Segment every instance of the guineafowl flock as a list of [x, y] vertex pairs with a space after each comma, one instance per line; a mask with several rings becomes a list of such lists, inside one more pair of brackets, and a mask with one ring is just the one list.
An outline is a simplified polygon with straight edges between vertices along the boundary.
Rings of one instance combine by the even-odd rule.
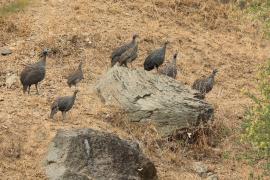
[[[176, 79], [177, 73], [177, 66], [176, 62], [178, 53], [175, 53], [171, 62], [167, 64], [162, 66], [165, 60], [166, 50], [169, 43], [168, 41], [165, 41], [162, 47], [158, 49], [152, 51], [146, 58], [143, 65], [145, 71], [150, 71], [156, 68], [157, 72], [166, 76]], [[38, 84], [45, 78], [46, 72], [46, 58], [50, 51], [49, 49], [44, 49], [40, 55], [40, 60], [36, 63], [27, 65], [22, 71], [20, 75], [20, 80], [23, 87], [23, 93], [27, 93], [30, 94], [30, 89], [33, 84], [36, 88], [36, 93], [39, 94], [38, 88]], [[63, 119], [67, 118], [65, 113], [72, 109], [75, 102], [76, 96], [79, 91], [77, 88], [78, 83], [84, 79], [83, 71], [82, 67], [84, 63], [81, 61], [78, 66], [78, 68], [67, 77], [67, 84], [70, 88], [75, 85], [75, 90], [73, 95], [69, 96], [59, 97], [55, 99], [51, 106], [51, 112], [49, 117], [53, 119], [55, 114], [61, 110]], [[132, 63], [138, 56], [138, 44], [137, 39], [139, 36], [135, 34], [130, 42], [122, 45], [114, 50], [111, 55], [111, 65], [112, 67], [116, 65], [123, 66], [128, 68], [128, 62], [132, 67]], [[192, 85], [192, 89], [196, 90], [204, 96], [207, 93], [211, 91], [214, 85], [214, 79], [217, 72], [219, 72], [215, 68], [209, 77], [197, 79]]]

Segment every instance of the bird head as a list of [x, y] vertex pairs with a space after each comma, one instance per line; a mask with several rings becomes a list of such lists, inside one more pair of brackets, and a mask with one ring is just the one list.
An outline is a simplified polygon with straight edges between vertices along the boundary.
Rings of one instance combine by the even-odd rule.
[[219, 71], [216, 69], [214, 69], [212, 73], [213, 75], [217, 75], [215, 74]]
[[178, 52], [176, 52], [173, 57], [175, 60], [177, 58]]
[[83, 63], [82, 59], [79, 64], [78, 68], [81, 69], [83, 64]]
[[50, 49], [47, 48], [43, 49], [43, 50], [40, 55], [42, 57], [47, 56], [49, 52], [49, 50]]
[[164, 46], [167, 46], [169, 43], [169, 41], [167, 40], [164, 42]]
[[139, 37], [139, 35], [138, 34], [134, 34], [132, 38], [133, 40], [137, 40], [135, 39]]
[[75, 90], [74, 93], [75, 96], [79, 91], [80, 90]]

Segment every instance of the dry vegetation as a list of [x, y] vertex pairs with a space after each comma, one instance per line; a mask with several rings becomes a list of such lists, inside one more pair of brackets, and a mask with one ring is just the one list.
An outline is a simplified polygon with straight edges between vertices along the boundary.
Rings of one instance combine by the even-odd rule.
[[[243, 158], [242, 152], [250, 147], [240, 143], [240, 137], [241, 125], [245, 108], [251, 101], [240, 91], [244, 88], [254, 91], [257, 66], [269, 57], [269, 42], [262, 39], [262, 31], [258, 22], [243, 18], [241, 10], [235, 10], [231, 4], [221, 4], [214, 0], [155, 0], [151, 1], [139, 0], [135, 1], [119, 0], [42, 0], [33, 2], [23, 11], [0, 18], [0, 47], [7, 46], [13, 50], [13, 54], [6, 57], [1, 56], [0, 67], [0, 173], [1, 179], [46, 179], [41, 165], [48, 145], [58, 128], [75, 128], [86, 127], [114, 133], [123, 138], [132, 139], [139, 142], [145, 153], [153, 160], [157, 167], [160, 179], [201, 179], [190, 170], [190, 164], [194, 161], [202, 160], [206, 164], [222, 179], [247, 179], [252, 173], [256, 177], [263, 173], [260, 164], [248, 164]], [[129, 40], [134, 32], [140, 34], [139, 57], [136, 61], [136, 68], [141, 68], [146, 54], [166, 40], [171, 41], [166, 58], [170, 59], [175, 51], [180, 51], [180, 56], [178, 65], [181, 70], [177, 80], [190, 84], [197, 78], [210, 72], [215, 68], [219, 69], [216, 86], [211, 93], [207, 96], [207, 100], [215, 106], [215, 115], [214, 124], [205, 131], [197, 131], [201, 138], [195, 145], [184, 145], [178, 141], [169, 141], [160, 139], [153, 125], [149, 124], [145, 126], [130, 124], [119, 111], [101, 104], [97, 96], [92, 91], [95, 83], [109, 68], [110, 61], [109, 57], [112, 49], [120, 43]], [[5, 77], [9, 74], [19, 74], [25, 64], [35, 61], [40, 50], [46, 47], [52, 48], [54, 53], [48, 58], [46, 79], [41, 83], [40, 96], [34, 95], [23, 95], [19, 81], [9, 90], [5, 85]], [[74, 91], [67, 87], [65, 77], [70, 70], [76, 67], [81, 59], [85, 60], [85, 79], [80, 85], [80, 93], [74, 108], [65, 122], [61, 121], [58, 115], [58, 121], [52, 121], [48, 119], [50, 104], [56, 96], [70, 94]], [[211, 138], [208, 144], [209, 133]]]

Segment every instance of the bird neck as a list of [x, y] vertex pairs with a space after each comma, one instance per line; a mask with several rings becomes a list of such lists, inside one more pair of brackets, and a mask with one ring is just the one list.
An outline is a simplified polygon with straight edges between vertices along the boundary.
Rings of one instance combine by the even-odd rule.
[[132, 44], [136, 44], [137, 40], [136, 42], [136, 38], [133, 38], [132, 40]]
[[46, 64], [46, 55], [43, 55], [40, 60], [41, 65], [45, 66]]
[[214, 77], [215, 77], [216, 73], [214, 70], [211, 75]]
[[167, 46], [167, 43], [165, 43], [163, 47], [165, 50]]
[[80, 63], [78, 67], [78, 70], [82, 71], [82, 63]]
[[163, 48], [162, 46], [162, 51], [164, 54], [165, 56], [166, 50], [166, 46], [168, 45], [164, 44]]
[[176, 66], [176, 59], [178, 58], [174, 58], [173, 57], [172, 64]]
[[215, 76], [215, 74], [213, 72], [209, 77], [210, 80], [213, 81]]
[[73, 100], [75, 100], [77, 92], [74, 92], [73, 96]]

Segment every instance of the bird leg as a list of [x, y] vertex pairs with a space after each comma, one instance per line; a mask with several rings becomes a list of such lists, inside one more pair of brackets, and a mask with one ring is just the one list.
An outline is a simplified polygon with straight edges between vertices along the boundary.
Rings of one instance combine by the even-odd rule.
[[28, 94], [30, 94], [30, 90], [31, 86], [30, 84], [28, 87]]
[[124, 64], [124, 66], [128, 68], [127, 63], [126, 61]]
[[36, 90], [36, 94], [38, 94], [39, 96], [38, 85], [39, 84], [35, 84]]
[[28, 87], [29, 86], [23, 86], [23, 92], [25, 95], [26, 90], [27, 92]]
[[156, 66], [157, 74], [158, 72], [158, 66]]
[[64, 110], [62, 113], [63, 120], [67, 119], [66, 118], [66, 112]]
[[54, 116], [55, 112], [52, 110], [50, 115], [49, 118], [53, 120], [54, 120]]

